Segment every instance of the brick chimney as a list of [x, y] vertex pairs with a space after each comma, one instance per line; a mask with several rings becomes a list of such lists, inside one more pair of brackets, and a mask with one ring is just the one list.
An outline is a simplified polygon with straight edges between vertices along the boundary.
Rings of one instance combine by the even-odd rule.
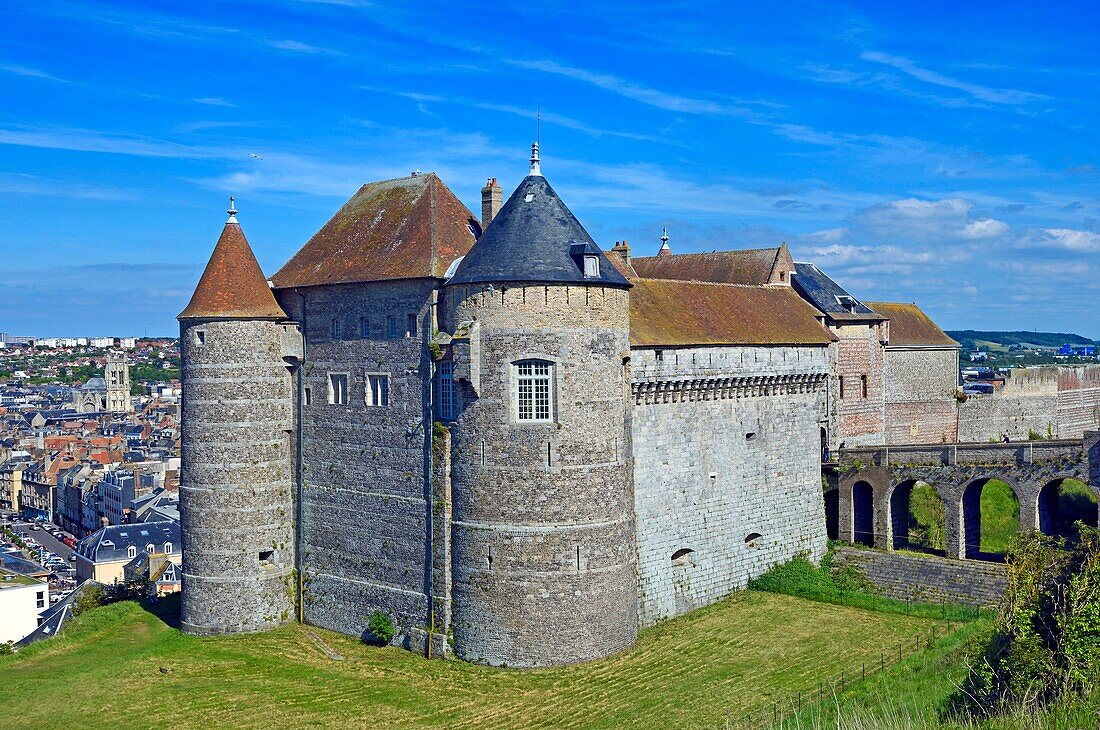
[[615, 243], [611, 250], [611, 252], [615, 253], [620, 256], [625, 263], [629, 265], [630, 263], [630, 248], [627, 241], [624, 239], [623, 241]]
[[482, 211], [481, 226], [483, 231], [487, 228], [502, 206], [503, 200], [502, 193], [502, 189], [498, 184], [496, 178], [489, 178], [485, 187], [481, 189], [482, 199]]

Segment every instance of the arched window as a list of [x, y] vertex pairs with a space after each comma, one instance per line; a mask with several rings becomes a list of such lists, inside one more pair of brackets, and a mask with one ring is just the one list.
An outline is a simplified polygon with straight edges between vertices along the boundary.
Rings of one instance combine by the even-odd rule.
[[137, 551], [135, 546], [129, 546], [127, 550], [127, 554], [130, 559], [136, 557]]
[[172, 554], [173, 550], [173, 544], [170, 542], [166, 542], [164, 545], [164, 553], [167, 555]]
[[750, 547], [755, 547], [757, 542], [762, 537], [761, 533], [753, 532], [747, 535], [744, 539], [745, 544]]
[[671, 561], [673, 565], [686, 565], [691, 563], [691, 556], [694, 552], [694, 550], [690, 548], [681, 548], [674, 552], [671, 557]]
[[513, 363], [513, 394], [515, 417], [518, 422], [549, 422], [553, 420], [552, 386], [553, 372], [553, 364], [547, 361], [531, 359]]
[[152, 543], [146, 545], [146, 552], [149, 554], [153, 554], [155, 551], [155, 547]]

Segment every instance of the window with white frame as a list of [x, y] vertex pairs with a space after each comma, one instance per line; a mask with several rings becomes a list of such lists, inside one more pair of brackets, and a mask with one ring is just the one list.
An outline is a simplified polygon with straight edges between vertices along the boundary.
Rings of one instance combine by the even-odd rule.
[[454, 378], [454, 363], [450, 359], [438, 362], [437, 373], [437, 395], [438, 417], [443, 420], [454, 420], [457, 416], [457, 396]]
[[332, 373], [328, 375], [329, 395], [329, 404], [346, 405], [348, 402], [348, 375], [345, 373]]
[[518, 422], [548, 422], [553, 419], [552, 396], [552, 378], [553, 366], [551, 362], [540, 360], [523, 360], [513, 364], [515, 416]]
[[130, 559], [136, 557], [137, 551], [136, 546], [129, 546], [127, 550], [127, 554]]
[[588, 278], [600, 277], [600, 264], [598, 256], [584, 256], [584, 276]]
[[173, 553], [173, 544], [170, 542], [166, 542], [164, 545], [164, 553], [167, 555]]
[[389, 375], [380, 373], [368, 373], [366, 376], [366, 406], [372, 406], [383, 407], [389, 405]]
[[155, 546], [152, 544], [147, 544], [146, 548], [146, 552], [149, 554], [153, 554], [155, 551]]
[[340, 324], [339, 319], [333, 318], [330, 323], [330, 336], [332, 340], [336, 340], [340, 338]]
[[45, 591], [37, 591], [36, 594], [36, 608], [40, 609], [45, 607], [46, 602], [45, 595]]

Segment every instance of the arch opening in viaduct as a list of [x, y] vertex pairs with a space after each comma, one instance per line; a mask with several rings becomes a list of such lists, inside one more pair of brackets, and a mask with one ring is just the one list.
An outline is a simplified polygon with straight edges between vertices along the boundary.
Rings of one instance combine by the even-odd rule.
[[897, 484], [891, 492], [889, 503], [892, 544], [893, 549], [905, 549], [945, 556], [947, 551], [946, 522], [946, 503], [933, 486], [919, 479], [908, 479]]
[[1047, 482], [1039, 491], [1037, 498], [1038, 529], [1044, 534], [1062, 537], [1074, 543], [1079, 537], [1079, 529], [1076, 523], [1081, 522], [1091, 527], [1097, 527], [1100, 504], [1095, 490], [1080, 480], [1070, 477], [1064, 477]]
[[985, 477], [971, 480], [963, 490], [961, 504], [964, 557], [981, 560], [1003, 561], [1005, 554], [1020, 529], [1020, 502], [1017, 489], [1007, 482], [996, 478]]
[[867, 481], [861, 480], [852, 484], [852, 501], [853, 535], [854, 542], [868, 546], [875, 546], [874, 491], [873, 486]]

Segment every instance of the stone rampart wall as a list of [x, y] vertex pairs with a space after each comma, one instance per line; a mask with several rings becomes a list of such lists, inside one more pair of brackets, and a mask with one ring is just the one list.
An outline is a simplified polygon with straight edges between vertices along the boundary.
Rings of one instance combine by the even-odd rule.
[[902, 600], [908, 599], [919, 602], [976, 603], [987, 606], [996, 605], [1004, 595], [1006, 583], [1006, 570], [1004, 565], [985, 561], [955, 560], [932, 556], [925, 556], [848, 548], [838, 548], [834, 559], [835, 565], [850, 565], [860, 568], [879, 594]]

